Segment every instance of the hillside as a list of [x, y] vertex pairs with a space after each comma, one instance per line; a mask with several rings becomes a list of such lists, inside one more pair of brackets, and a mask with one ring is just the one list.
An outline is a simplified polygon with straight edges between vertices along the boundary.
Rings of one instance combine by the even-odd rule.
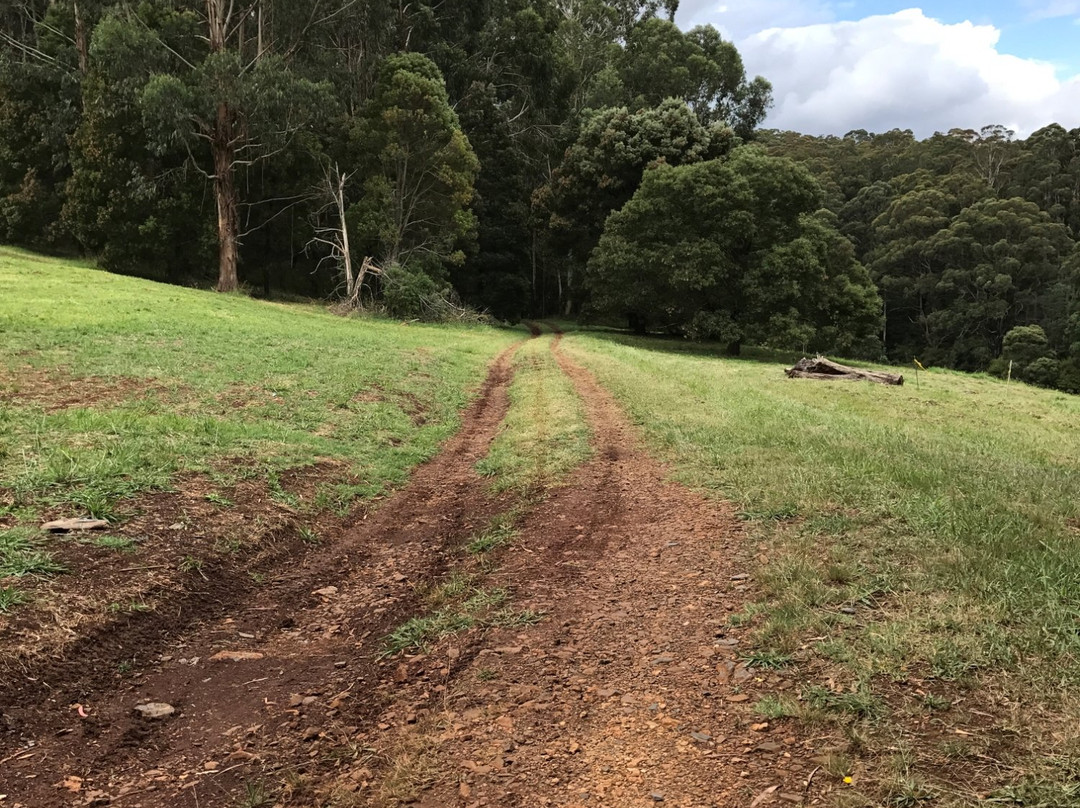
[[[1077, 397], [936, 369], [899, 388], [786, 380], [771, 353], [730, 360], [708, 345], [536, 326], [533, 332], [335, 317], [316, 306], [275, 304], [149, 283], [4, 248], [0, 255], [0, 424], [0, 682], [2, 788], [14, 805], [123, 804], [142, 794], [187, 806], [706, 804], [975, 805], [988, 798], [1024, 806], [1075, 803], [1077, 639], [1073, 601], [1080, 485]], [[38, 529], [45, 518], [100, 516], [108, 530], [49, 536]], [[150, 722], [133, 709], [148, 702], [168, 704], [172, 715]]]

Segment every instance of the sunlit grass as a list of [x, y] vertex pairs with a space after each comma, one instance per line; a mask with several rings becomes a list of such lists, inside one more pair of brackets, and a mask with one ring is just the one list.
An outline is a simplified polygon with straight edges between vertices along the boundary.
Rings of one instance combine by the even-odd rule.
[[[1032, 753], [1056, 731], [1075, 723], [1078, 711], [1062, 696], [1080, 682], [1080, 531], [1080, 398], [985, 377], [933, 370], [901, 387], [786, 379], [781, 361], [731, 360], [701, 345], [581, 332], [566, 337], [564, 348], [613, 391], [652, 446], [686, 484], [733, 502], [745, 521], [749, 564], [760, 599], [732, 617], [732, 624], [752, 627], [753, 654], [835, 664], [838, 691], [807, 690], [816, 713], [849, 713], [853, 720], [883, 722], [891, 708], [874, 692], [889, 683], [938, 681], [959, 692], [978, 690], [988, 682], [1011, 700], [1038, 699], [1042, 711], [1017, 748]], [[1002, 782], [1029, 771], [1022, 762], [1011, 770], [1002, 762]], [[1065, 793], [1076, 770], [1047, 791]], [[1075, 761], [1080, 745], [1062, 753]], [[898, 786], [901, 801], [915, 792]]]

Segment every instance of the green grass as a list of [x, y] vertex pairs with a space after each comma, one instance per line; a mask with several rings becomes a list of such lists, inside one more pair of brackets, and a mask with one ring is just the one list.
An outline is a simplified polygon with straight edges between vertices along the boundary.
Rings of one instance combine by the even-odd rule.
[[17, 606], [24, 604], [27, 600], [25, 593], [13, 587], [5, 586], [0, 586], [0, 613], [6, 612]]
[[[506, 602], [509, 596], [504, 588], [475, 588], [468, 591], [468, 597], [453, 603], [449, 603], [427, 614], [412, 617], [389, 634], [385, 641], [385, 655], [392, 655], [404, 650], [425, 649], [433, 642], [448, 635], [480, 625], [495, 625], [490, 617], [507, 619], [503, 610], [495, 611]], [[453, 583], [454, 591], [441, 593], [442, 599], [451, 599], [461, 593]], [[515, 625], [520, 623], [499, 622], [498, 625]], [[458, 578], [452, 577], [450, 582], [456, 582]]]
[[39, 531], [30, 527], [17, 527], [0, 531], [0, 579], [28, 576], [32, 575], [43, 576], [54, 574], [63, 571], [63, 567], [53, 559], [49, 553], [41, 548], [44, 540]]
[[95, 546], [121, 553], [127, 553], [134, 552], [137, 548], [136, 542], [126, 537], [109, 535], [103, 535], [90, 540], [89, 543]]
[[570, 381], [560, 370], [551, 353], [552, 336], [546, 335], [527, 341], [515, 355], [515, 375], [510, 390], [510, 410], [487, 456], [476, 465], [480, 473], [493, 477], [493, 488], [497, 491], [515, 490], [522, 491], [541, 490], [559, 482], [572, 470], [590, 457], [590, 433], [583, 406]]
[[[726, 360], [707, 346], [582, 332], [567, 336], [563, 349], [595, 372], [640, 426], [656, 454], [672, 464], [682, 482], [735, 503], [748, 531], [748, 561], [761, 598], [731, 621], [752, 627], [755, 653], [789, 655], [833, 665], [838, 682], [857, 692], [811, 692], [818, 708], [878, 720], [887, 713], [884, 697], [904, 682], [939, 682], [962, 693], [987, 687], [1009, 699], [1039, 702], [1039, 716], [1014, 751], [1034, 750], [1060, 729], [1076, 744], [1077, 705], [1065, 695], [1080, 683], [1080, 530], [1080, 397], [964, 374], [933, 370], [921, 375], [921, 386], [887, 387], [863, 383], [822, 383], [784, 378], [781, 361]], [[1080, 766], [1070, 766], [1065, 785], [1051, 779], [1049, 794], [1080, 778]], [[911, 800], [916, 789], [899, 789], [894, 804]], [[1001, 767], [1014, 775], [1026, 765], [1009, 759]], [[1070, 760], [1080, 760], [1080, 745], [1073, 746]]]
[[775, 720], [799, 715], [799, 705], [791, 696], [768, 694], [759, 699], [754, 706], [754, 712], [758, 715], [770, 720]]
[[[274, 498], [292, 508], [346, 510], [355, 498], [375, 496], [404, 481], [414, 466], [432, 455], [458, 424], [458, 415], [494, 355], [520, 336], [485, 327], [445, 327], [333, 316], [316, 305], [284, 305], [158, 284], [90, 269], [82, 265], [0, 247], [0, 329], [5, 346], [0, 355], [0, 516], [32, 526], [45, 508], [122, 521], [129, 501], [144, 492], [170, 488], [181, 473], [200, 472], [223, 488], [242, 478], [263, 479]], [[337, 463], [335, 476], [305, 503], [281, 485], [283, 471], [329, 459]], [[232, 506], [225, 494], [210, 492], [205, 499], [223, 508]]]
[[510, 511], [498, 515], [482, 530], [470, 539], [466, 546], [466, 551], [472, 555], [481, 555], [489, 553], [506, 545], [512, 540], [516, 534], [515, 523], [519, 517], [519, 509], [511, 509]]

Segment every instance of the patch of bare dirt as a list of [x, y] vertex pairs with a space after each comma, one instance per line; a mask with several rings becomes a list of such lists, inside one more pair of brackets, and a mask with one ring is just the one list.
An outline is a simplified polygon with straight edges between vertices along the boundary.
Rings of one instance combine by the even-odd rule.
[[[241, 593], [269, 566], [310, 549], [298, 532], [302, 525], [313, 535], [340, 529], [342, 520], [326, 513], [314, 521], [273, 496], [264, 479], [242, 479], [232, 486], [218, 487], [203, 475], [191, 474], [178, 479], [172, 491], [150, 493], [120, 505], [127, 518], [107, 531], [71, 534], [52, 539], [48, 549], [67, 572], [51, 578], [21, 578], [16, 585], [32, 599], [29, 605], [0, 616], [0, 677], [15, 671], [33, 672], [46, 661], [73, 658], [80, 667], [88, 661], [85, 645], [95, 649], [90, 658], [108, 667], [137, 664], [138, 653], [124, 659], [105, 659], [98, 655], [118, 626], [140, 625], [140, 633], [153, 633], [194, 593], [204, 593], [207, 587], [223, 585], [216, 578], [226, 579], [228, 588]], [[279, 483], [282, 491], [293, 496], [301, 508], [314, 497], [321, 484], [340, 481], [345, 473], [343, 463], [327, 461], [282, 473]], [[103, 535], [129, 543], [131, 550], [117, 550], [101, 544]], [[46, 511], [46, 519], [65, 514]]]
[[47, 413], [78, 407], [108, 407], [127, 401], [154, 396], [173, 396], [176, 387], [152, 378], [84, 376], [76, 377], [63, 367], [46, 370], [27, 365], [12, 369], [0, 367], [0, 402], [40, 405]]
[[[296, 553], [294, 541], [256, 567], [239, 563], [220, 570], [192, 569], [175, 597], [73, 641], [58, 659], [28, 667], [8, 667], [0, 679], [0, 760], [4, 760], [3, 792], [14, 806], [95, 805], [232, 805], [250, 784], [273, 780], [299, 799], [311, 783], [368, 754], [355, 744], [356, 733], [383, 709], [377, 685], [396, 669], [381, 658], [383, 636], [417, 609], [415, 588], [443, 573], [451, 550], [506, 504], [487, 497], [487, 485], [472, 467], [486, 452], [506, 411], [511, 350], [497, 359], [461, 430], [437, 458], [418, 469], [408, 486], [305, 553]], [[145, 701], [170, 705], [167, 717], [149, 721], [134, 710]]]

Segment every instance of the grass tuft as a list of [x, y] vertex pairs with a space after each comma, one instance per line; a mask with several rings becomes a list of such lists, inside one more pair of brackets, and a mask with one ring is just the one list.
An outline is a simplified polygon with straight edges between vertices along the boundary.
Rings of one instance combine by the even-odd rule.
[[0, 613], [5, 613], [18, 606], [25, 604], [28, 600], [27, 596], [21, 591], [13, 587], [4, 586], [0, 586]]

